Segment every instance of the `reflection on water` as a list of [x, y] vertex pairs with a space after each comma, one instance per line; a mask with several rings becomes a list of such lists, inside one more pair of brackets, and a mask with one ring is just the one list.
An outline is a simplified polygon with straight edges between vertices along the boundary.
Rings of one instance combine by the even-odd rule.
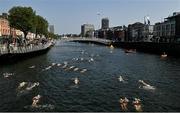
[[[1, 74], [0, 79], [0, 111], [83, 111], [81, 112], [88, 111], [179, 111], [180, 98], [179, 93], [180, 95], [180, 59], [169, 57], [163, 59], [156, 55], [141, 53], [137, 52], [132, 54], [131, 53], [127, 54], [120, 48], [114, 48], [112, 49], [108, 47], [91, 44], [85, 44], [70, 42], [59, 42], [46, 54], [13, 64], [5, 65], [0, 65], [0, 70]], [[41, 95], [42, 97], [36, 107], [32, 107], [32, 98], [37, 95]], [[143, 80], [144, 82], [139, 83], [139, 80]]]

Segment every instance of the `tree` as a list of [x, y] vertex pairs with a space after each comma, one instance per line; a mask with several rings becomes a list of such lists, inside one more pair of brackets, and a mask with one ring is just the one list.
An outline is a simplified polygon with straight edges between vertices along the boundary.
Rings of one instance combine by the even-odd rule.
[[47, 20], [42, 17], [38, 15], [35, 17], [35, 30], [36, 36], [37, 38], [37, 34], [42, 35], [46, 35], [48, 31], [48, 24]]
[[53, 39], [57, 39], [58, 37], [58, 35], [53, 34], [55, 33], [47, 32], [47, 38]]
[[28, 33], [29, 32], [33, 32], [33, 31], [35, 27], [34, 25], [35, 13], [31, 7], [26, 7], [16, 6], [18, 7], [14, 7], [9, 10], [9, 16], [8, 18], [10, 26], [11, 27], [21, 30], [24, 34], [25, 40]]

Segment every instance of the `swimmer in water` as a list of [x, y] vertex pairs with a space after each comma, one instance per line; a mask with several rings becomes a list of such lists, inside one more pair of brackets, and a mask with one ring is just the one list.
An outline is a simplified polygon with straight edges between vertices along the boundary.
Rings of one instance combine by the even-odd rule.
[[150, 85], [146, 83], [142, 80], [140, 80], [138, 81], [144, 85], [145, 86], [141, 86], [138, 88], [142, 88], [141, 87], [145, 89], [148, 89], [155, 90], [155, 87]]
[[71, 67], [64, 69], [66, 70], [70, 70], [76, 67], [74, 66], [69, 66]]
[[124, 100], [123, 98], [120, 98], [120, 104], [123, 111], [127, 111], [128, 110], [127, 106], [129, 101], [125, 96]]
[[52, 63], [52, 66], [55, 66], [56, 64], [57, 63]]
[[48, 70], [52, 68], [52, 66], [49, 66], [44, 69], [47, 70]]
[[83, 73], [87, 71], [87, 69], [83, 69], [79, 72], [82, 73]]
[[80, 69], [78, 68], [74, 68], [74, 71], [78, 71]]
[[146, 83], [142, 80], [139, 80], [139, 82], [146, 86], [150, 86], [150, 85]]
[[75, 85], [79, 84], [79, 80], [80, 79], [76, 78], [74, 80]]
[[34, 97], [33, 96], [32, 102], [33, 100], [32, 107], [37, 107], [37, 102], [38, 104], [41, 97], [42, 96], [38, 95]]
[[132, 104], [133, 104], [136, 111], [141, 112], [142, 112], [141, 100], [137, 98], [134, 98], [134, 100]]
[[93, 62], [95, 60], [92, 58], [90, 58], [89, 62]]
[[27, 82], [21, 82], [18, 87], [18, 89], [20, 89], [26, 85], [27, 85]]
[[63, 64], [65, 65], [61, 68], [65, 69], [67, 66], [67, 64]]
[[32, 69], [35, 68], [35, 65], [31, 66], [28, 68]]
[[71, 69], [75, 68], [75, 66], [70, 66], [69, 69]]
[[58, 63], [57, 65], [58, 67], [62, 65]]
[[30, 86], [26, 88], [26, 90], [30, 90], [35, 87], [38, 86], [39, 86], [39, 82], [31, 84], [30, 85]]
[[4, 73], [3, 72], [4, 78], [8, 78], [13, 75], [15, 74], [11, 73], [6, 73], [8, 72]]
[[81, 61], [85, 60], [83, 59], [85, 58], [80, 58]]
[[78, 58], [73, 58], [72, 60], [78, 61]]
[[123, 82], [124, 81], [121, 75], [119, 78], [118, 78], [120, 82]]

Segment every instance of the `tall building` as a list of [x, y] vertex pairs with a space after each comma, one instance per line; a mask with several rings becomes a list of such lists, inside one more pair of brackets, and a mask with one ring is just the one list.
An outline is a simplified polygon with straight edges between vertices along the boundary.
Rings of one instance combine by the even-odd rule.
[[94, 35], [94, 25], [90, 24], [83, 24], [81, 27], [81, 35], [84, 37], [93, 37]]
[[155, 23], [154, 28], [154, 36], [155, 36], [157, 41], [160, 42], [158, 41], [163, 42], [175, 42], [180, 41], [180, 12], [174, 12], [172, 16], [167, 17], [164, 22], [161, 22]]
[[9, 36], [10, 34], [10, 30], [9, 21], [6, 19], [8, 18], [6, 18], [2, 15], [0, 15], [0, 36]]
[[53, 33], [54, 35], [54, 25], [49, 25], [49, 32]]
[[143, 23], [137, 22], [133, 24], [129, 24], [128, 27], [128, 39], [125, 41], [129, 41], [136, 42], [143, 41], [143, 35], [144, 27], [145, 25]]
[[108, 29], [109, 27], [109, 19], [107, 18], [103, 18], [102, 20], [102, 24], [101, 29]]

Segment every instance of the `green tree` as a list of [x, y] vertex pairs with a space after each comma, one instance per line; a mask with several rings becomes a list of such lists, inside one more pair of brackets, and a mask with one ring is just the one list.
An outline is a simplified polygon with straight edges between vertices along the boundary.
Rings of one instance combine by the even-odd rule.
[[58, 35], [53, 34], [55, 33], [48, 32], [47, 34], [47, 38], [53, 39], [57, 39], [58, 37]]
[[35, 28], [36, 38], [39, 33], [40, 36], [44, 35], [47, 35], [48, 31], [48, 21], [42, 17], [38, 15], [35, 17]]
[[9, 11], [9, 15], [8, 19], [10, 24], [10, 28], [11, 27], [21, 30], [24, 34], [25, 40], [28, 33], [29, 32], [33, 32], [35, 28], [34, 23], [35, 15], [35, 11], [32, 11], [34, 10], [30, 7], [25, 7], [18, 6], [11, 8]]

